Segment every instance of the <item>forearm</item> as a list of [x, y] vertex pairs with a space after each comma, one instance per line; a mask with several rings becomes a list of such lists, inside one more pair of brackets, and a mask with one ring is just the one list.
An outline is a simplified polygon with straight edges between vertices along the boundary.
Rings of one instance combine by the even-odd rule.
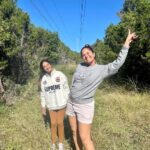
[[46, 107], [46, 102], [45, 97], [43, 92], [41, 91], [40, 95], [41, 103], [41, 107]]
[[117, 73], [118, 70], [124, 63], [128, 53], [128, 48], [124, 46], [123, 46], [119, 54], [118, 55], [117, 59], [112, 62], [113, 63], [108, 64], [108, 76], [113, 74]]
[[124, 43], [123, 47], [124, 47], [128, 49], [130, 48], [130, 44], [129, 46], [130, 43], [127, 39]]

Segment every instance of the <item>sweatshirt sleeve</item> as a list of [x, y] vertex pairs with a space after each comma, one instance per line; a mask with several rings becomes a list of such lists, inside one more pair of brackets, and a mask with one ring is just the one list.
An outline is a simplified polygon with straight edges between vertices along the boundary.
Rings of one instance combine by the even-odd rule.
[[81, 65], [79, 63], [78, 66], [76, 68], [72, 77], [71, 86], [71, 88], [74, 83], [75, 78], [75, 74], [78, 69]]
[[128, 53], [128, 49], [130, 49], [123, 46], [119, 54], [118, 55], [117, 59], [105, 66], [106, 68], [105, 67], [106, 72], [105, 73], [105, 77], [112, 75], [118, 72], [119, 68], [123, 65], [126, 59]]
[[64, 90], [66, 95], [69, 96], [70, 91], [67, 78], [62, 72], [63, 85]]
[[74, 73], [72, 77], [71, 86], [72, 86], [74, 82]]
[[41, 80], [41, 91], [40, 91], [41, 105], [42, 107], [46, 107], [45, 97], [45, 93], [43, 84], [43, 80]]

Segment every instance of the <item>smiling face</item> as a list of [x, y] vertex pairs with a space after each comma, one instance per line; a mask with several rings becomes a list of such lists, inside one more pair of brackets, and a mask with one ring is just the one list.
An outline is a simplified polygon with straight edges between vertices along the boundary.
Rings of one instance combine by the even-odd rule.
[[52, 70], [52, 68], [51, 64], [47, 63], [49, 62], [44, 61], [42, 64], [43, 70], [48, 73], [50, 74]]
[[84, 48], [82, 51], [82, 58], [85, 63], [91, 66], [95, 64], [95, 53], [94, 53], [90, 50], [88, 48]]

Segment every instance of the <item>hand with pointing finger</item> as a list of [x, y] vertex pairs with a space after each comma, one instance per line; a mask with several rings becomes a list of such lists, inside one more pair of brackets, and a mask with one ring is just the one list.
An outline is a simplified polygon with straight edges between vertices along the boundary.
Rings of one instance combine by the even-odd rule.
[[130, 47], [130, 43], [138, 37], [135, 32], [131, 33], [130, 28], [128, 31], [128, 35], [124, 44], [125, 47], [128, 48]]

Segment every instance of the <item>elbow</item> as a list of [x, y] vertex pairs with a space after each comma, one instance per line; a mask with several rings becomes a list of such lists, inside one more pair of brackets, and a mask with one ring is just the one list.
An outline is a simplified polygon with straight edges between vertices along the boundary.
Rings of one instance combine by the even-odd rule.
[[117, 67], [116, 69], [114, 69], [110, 71], [109, 70], [109, 74], [110, 76], [116, 74], [118, 71]]

